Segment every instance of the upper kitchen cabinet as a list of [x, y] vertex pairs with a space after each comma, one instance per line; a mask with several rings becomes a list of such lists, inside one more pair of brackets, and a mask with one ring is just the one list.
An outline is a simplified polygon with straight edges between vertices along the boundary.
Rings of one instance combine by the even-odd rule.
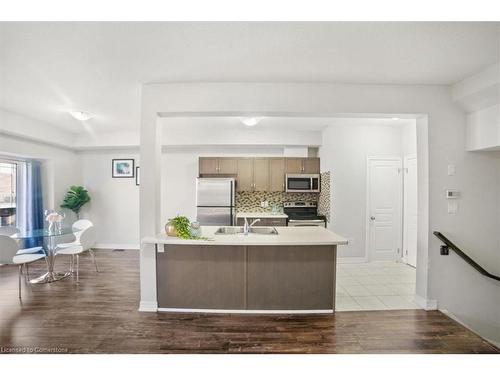
[[285, 158], [270, 158], [269, 161], [269, 167], [270, 171], [269, 176], [269, 191], [273, 192], [280, 191], [285, 191]]
[[320, 158], [286, 158], [286, 174], [320, 174]]
[[287, 158], [285, 159], [286, 165], [286, 173], [289, 174], [296, 174], [303, 173], [303, 159], [301, 158]]
[[269, 186], [270, 166], [270, 162], [269, 158], [254, 158], [254, 191], [269, 191]]
[[219, 158], [219, 173], [222, 174], [236, 174], [238, 169], [237, 168], [237, 159], [235, 158]]
[[303, 159], [303, 173], [312, 174], [319, 174], [320, 172], [320, 159], [318, 158], [307, 158]]
[[199, 157], [199, 175], [215, 175], [219, 174], [228, 175], [237, 173], [237, 158], [225, 158], [203, 157]]
[[246, 157], [242, 158], [232, 157], [223, 158], [211, 157], [199, 157], [199, 175], [208, 177], [227, 176], [236, 176], [236, 191], [245, 191], [280, 192], [285, 191], [285, 174], [320, 174], [320, 158], [295, 158], [261, 157], [256, 158]]
[[201, 158], [200, 156], [199, 161], [199, 175], [208, 174], [217, 174], [218, 172], [218, 159], [216, 158], [209, 158], [205, 157]]
[[254, 191], [254, 158], [238, 158], [237, 161], [237, 172], [236, 191]]

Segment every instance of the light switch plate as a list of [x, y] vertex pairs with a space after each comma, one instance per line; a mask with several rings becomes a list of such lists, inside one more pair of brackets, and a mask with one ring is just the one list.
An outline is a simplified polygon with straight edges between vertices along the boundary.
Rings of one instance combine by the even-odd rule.
[[458, 212], [458, 202], [456, 201], [448, 201], [448, 214], [457, 214]]

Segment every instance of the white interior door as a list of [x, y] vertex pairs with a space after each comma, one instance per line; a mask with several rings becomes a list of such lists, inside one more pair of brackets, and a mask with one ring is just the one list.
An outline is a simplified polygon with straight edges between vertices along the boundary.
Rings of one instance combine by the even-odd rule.
[[401, 165], [401, 158], [368, 158], [367, 199], [367, 252], [370, 261], [392, 261], [396, 260], [400, 257], [401, 239], [401, 192], [402, 188]]
[[403, 258], [406, 263], [416, 268], [417, 248], [417, 220], [418, 216], [417, 201], [417, 160], [416, 155], [406, 156], [404, 160], [404, 194], [403, 224], [404, 228], [403, 233]]

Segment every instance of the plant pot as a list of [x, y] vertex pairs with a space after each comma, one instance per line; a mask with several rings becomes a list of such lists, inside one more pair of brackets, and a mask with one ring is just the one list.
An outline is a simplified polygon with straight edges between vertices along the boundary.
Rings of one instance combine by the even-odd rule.
[[177, 237], [177, 232], [174, 226], [174, 225], [169, 222], [165, 225], [165, 231], [168, 236]]

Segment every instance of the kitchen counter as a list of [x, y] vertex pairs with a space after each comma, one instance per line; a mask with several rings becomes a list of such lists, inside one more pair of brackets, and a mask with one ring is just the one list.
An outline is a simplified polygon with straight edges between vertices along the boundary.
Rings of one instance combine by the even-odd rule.
[[310, 227], [276, 227], [279, 235], [255, 234], [251, 233], [246, 236], [242, 234], [226, 234], [214, 235], [219, 226], [202, 226], [202, 237], [207, 238], [202, 240], [186, 240], [175, 237], [170, 237], [165, 234], [159, 234], [155, 236], [144, 238], [142, 242], [152, 244], [205, 245], [218, 246], [216, 245], [233, 246], [286, 246], [290, 245], [299, 246], [330, 245], [345, 245], [349, 242], [344, 238], [326, 228], [314, 226]]
[[246, 236], [242, 234], [226, 234], [214, 235], [219, 226], [202, 226], [202, 235], [207, 239], [199, 240], [183, 240], [176, 237], [169, 237], [164, 234], [144, 238], [142, 249], [154, 247], [152, 256], [155, 261], [157, 307], [154, 311], [174, 312], [273, 313], [333, 313], [335, 309], [335, 291], [337, 246], [348, 244], [346, 239], [322, 227], [276, 227], [278, 234], [274, 235], [250, 233]]
[[283, 213], [262, 212], [239, 212], [236, 214], [236, 218], [265, 218], [278, 218], [287, 219], [288, 217], [289, 216]]

